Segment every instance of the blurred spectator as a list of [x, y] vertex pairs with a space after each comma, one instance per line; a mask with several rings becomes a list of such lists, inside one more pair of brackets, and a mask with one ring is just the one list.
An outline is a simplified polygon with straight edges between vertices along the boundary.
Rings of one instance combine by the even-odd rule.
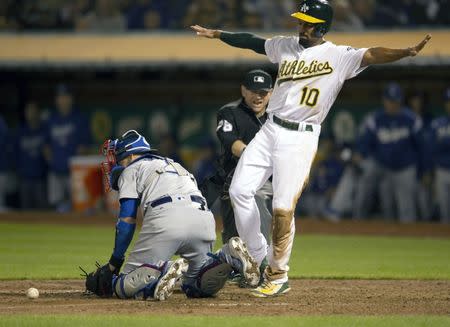
[[14, 0], [2, 0], [4, 1], [0, 1], [0, 30], [12, 30], [18, 28], [16, 19], [15, 14]]
[[72, 156], [87, 153], [87, 147], [90, 141], [90, 136], [89, 125], [85, 117], [76, 110], [73, 105], [73, 96], [69, 89], [66, 85], [62, 84], [57, 87], [55, 100], [56, 110], [49, 119], [47, 131], [47, 137], [45, 151], [46, 156], [49, 163], [48, 188], [48, 203], [59, 211], [66, 211], [70, 209], [70, 183], [69, 160]]
[[73, 17], [71, 8], [73, 7], [73, 1], [42, 0], [40, 1], [26, 0], [10, 1], [6, 1], [2, 1], [2, 5], [0, 7], [5, 7], [9, 17], [7, 18], [11, 25], [18, 29], [30, 29], [34, 30], [41, 29], [56, 29], [73, 28]]
[[94, 9], [89, 12], [83, 16], [77, 19], [76, 24], [76, 29], [82, 31], [109, 32], [120, 32], [125, 30], [126, 23], [124, 18], [122, 14], [119, 10], [118, 4], [116, 0], [96, 0]]
[[[8, 167], [8, 160], [7, 162], [8, 156], [6, 155], [2, 155], [2, 159], [0, 161], [0, 213], [7, 209], [6, 208], [7, 180], [8, 176], [7, 177]], [[5, 151], [8, 141], [8, 129], [6, 124], [2, 116], [0, 114], [0, 148]]]
[[[331, 221], [337, 222], [343, 217], [352, 215], [354, 204], [354, 200], [360, 175], [361, 169], [360, 167], [364, 162], [363, 158], [359, 157], [359, 159], [353, 152], [350, 146], [345, 146], [339, 154], [343, 170], [329, 201], [329, 205], [325, 208], [324, 217]], [[357, 157], [359, 161], [358, 163]]]
[[430, 109], [428, 101], [428, 94], [421, 90], [411, 89], [406, 99], [406, 105], [417, 115], [421, 118], [423, 123], [424, 127], [430, 126], [432, 119], [433, 121], [433, 116]]
[[208, 177], [214, 175], [216, 171], [215, 162], [218, 158], [216, 148], [216, 144], [214, 140], [209, 137], [205, 137], [200, 143], [199, 152], [197, 156], [197, 160], [194, 162], [193, 173], [199, 185]]
[[365, 1], [355, 0], [350, 0], [351, 2], [351, 6], [356, 15], [362, 23], [365, 26], [369, 25], [373, 21], [375, 14], [376, 0], [369, 0]]
[[394, 15], [396, 19], [395, 25], [399, 27], [406, 26], [415, 26], [429, 24], [433, 23], [434, 19], [429, 15], [433, 12], [433, 7], [439, 8], [439, 4], [435, 1], [415, 0], [403, 0], [393, 1], [383, 0], [379, 0], [381, 6], [391, 11]]
[[333, 4], [334, 12], [333, 20], [331, 28], [336, 31], [359, 31], [364, 29], [364, 25], [362, 21], [355, 13], [352, 8], [349, 0], [336, 0], [331, 4]]
[[[226, 26], [230, 29], [262, 29], [266, 30], [289, 29], [296, 26], [297, 21], [290, 18], [290, 14], [295, 11], [299, 2], [294, 0], [129, 0], [3, 0], [0, 4], [0, 29], [56, 29], [75, 28], [79, 30], [112, 31], [123, 31], [126, 27], [130, 30], [167, 29], [184, 29], [191, 24], [196, 23], [210, 27]], [[334, 16], [333, 29], [338, 31], [345, 30], [360, 30], [364, 28], [374, 28], [428, 26], [450, 26], [450, 1], [446, 0], [333, 0]]]
[[70, 27], [71, 29], [75, 28], [76, 21], [80, 18], [88, 14], [94, 7], [94, 0], [76, 0], [74, 1], [70, 0], [65, 2], [65, 4], [61, 8], [59, 12], [60, 21], [63, 27]]
[[[259, 13], [252, 11], [248, 11], [244, 16], [242, 21], [244, 26], [248, 29], [253, 30], [263, 29], [263, 22]], [[239, 28], [239, 26], [234, 26], [234, 28]], [[231, 24], [226, 24], [229, 25]]]
[[379, 187], [380, 203], [384, 218], [393, 218], [398, 216], [401, 222], [415, 222], [417, 217], [415, 202], [415, 198], [417, 186], [416, 181], [418, 161], [423, 150], [421, 136], [422, 120], [409, 110], [402, 106], [403, 95], [400, 86], [395, 83], [391, 83], [385, 88], [383, 96], [383, 109], [375, 112], [368, 118], [358, 151], [372, 159], [364, 166], [355, 201], [355, 217], [360, 218], [367, 217], [368, 204], [373, 196], [375, 190]]
[[127, 12], [126, 18], [127, 22], [127, 30], [148, 30], [155, 29], [168, 28], [169, 24], [169, 20], [167, 10], [171, 9], [166, 6], [167, 2], [163, 0], [139, 0], [130, 6]]
[[169, 29], [184, 29], [189, 25], [184, 25], [184, 18], [186, 14], [188, 7], [190, 6], [191, 0], [166, 0], [163, 2], [167, 3], [166, 7], [170, 8], [168, 16], [169, 20]]
[[335, 191], [344, 169], [344, 165], [339, 156], [339, 152], [333, 138], [329, 136], [324, 136], [320, 141], [320, 145], [319, 147], [324, 154], [325, 155], [315, 167], [309, 184], [305, 193], [299, 202], [299, 210], [303, 209], [308, 216], [317, 217], [324, 217], [333, 221], [339, 221], [336, 216], [327, 215], [327, 210], [333, 197]]
[[386, 5], [382, 5], [379, 0], [367, 0], [363, 1], [359, 0], [351, 0], [352, 7], [355, 13], [361, 20], [365, 26], [382, 27], [392, 27], [400, 24], [399, 22], [400, 18], [396, 14], [395, 10]]
[[245, 15], [243, 10], [242, 1], [238, 0], [223, 0], [219, 2], [222, 9], [222, 25], [230, 29], [237, 29], [241, 26], [243, 21], [245, 27], [250, 27], [246, 23], [256, 24], [255, 28], [261, 28], [263, 24], [259, 24], [260, 20], [256, 15], [250, 16], [252, 15]]
[[14, 7], [16, 19], [19, 28], [26, 29], [44, 29], [55, 28], [59, 27], [58, 24], [58, 8], [52, 8], [48, 6], [45, 2], [20, 0], [15, 3], [15, 7]]
[[222, 9], [220, 5], [217, 1], [205, 0], [193, 0], [187, 9], [186, 15], [184, 18], [184, 26], [189, 26], [194, 24], [198, 24], [202, 26], [207, 26], [213, 28], [219, 28], [222, 24]]
[[244, 26], [248, 28], [258, 28], [258, 25], [248, 25], [251, 17], [254, 21], [258, 16], [262, 21], [262, 27], [267, 30], [282, 29], [286, 27], [284, 22], [289, 21], [291, 13], [295, 12], [296, 1], [288, 0], [245, 0], [243, 5], [246, 14], [243, 22], [247, 22]]
[[[420, 158], [418, 167], [417, 176], [418, 180], [417, 199], [416, 201], [418, 208], [419, 217], [423, 220], [427, 221], [431, 219], [433, 209], [432, 192], [432, 179], [430, 174], [428, 165], [425, 166], [429, 159], [430, 155], [428, 151], [422, 151], [421, 154], [424, 158]], [[427, 94], [421, 90], [411, 90], [406, 99], [406, 105], [419, 117], [420, 117], [423, 123], [423, 129], [420, 136], [422, 139], [422, 144], [430, 144], [430, 125], [433, 117], [430, 111]]]
[[175, 135], [169, 133], [167, 134], [162, 136], [161, 139], [159, 146], [157, 150], [161, 156], [167, 157], [172, 159], [176, 162], [180, 163], [183, 167], [186, 167], [180, 155], [179, 154], [179, 146], [178, 141]]
[[429, 15], [430, 17], [431, 15], [431, 21], [438, 25], [442, 26], [443, 25], [449, 26], [450, 24], [450, 1], [448, 0], [434, 0], [430, 1], [426, 1], [428, 2], [428, 6], [427, 11]]
[[75, 17], [76, 16], [83, 15], [87, 14], [94, 9], [96, 0], [75, 0], [74, 2], [70, 1], [69, 4], [72, 4], [74, 9], [73, 9]]
[[40, 111], [38, 106], [34, 101], [29, 101], [25, 108], [25, 123], [19, 128], [16, 140], [18, 144], [16, 145], [17, 153], [17, 170], [19, 175], [20, 187], [20, 200], [22, 209], [26, 209], [45, 208], [47, 203], [46, 196], [46, 188], [47, 166], [44, 157], [44, 148], [46, 133], [45, 128], [41, 120]]
[[435, 119], [431, 124], [432, 136], [432, 140], [431, 144], [432, 150], [432, 159], [434, 167], [436, 192], [441, 222], [449, 224], [450, 222], [450, 87], [444, 92], [444, 104], [445, 114], [442, 116]]

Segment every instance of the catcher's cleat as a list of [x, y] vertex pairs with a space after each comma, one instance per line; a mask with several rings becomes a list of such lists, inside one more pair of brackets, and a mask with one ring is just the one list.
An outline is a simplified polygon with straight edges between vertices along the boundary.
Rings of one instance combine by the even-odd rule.
[[260, 279], [260, 273], [259, 268], [257, 263], [250, 254], [244, 242], [238, 237], [233, 237], [228, 241], [228, 245], [231, 256], [237, 259], [241, 262], [240, 272], [244, 279], [246, 284], [250, 287], [257, 287]]
[[181, 278], [183, 274], [187, 269], [188, 264], [186, 260], [182, 258], [172, 261], [167, 262], [161, 275], [155, 287], [154, 295], [154, 299], [161, 301], [168, 299], [172, 294], [176, 285], [177, 281]]
[[275, 284], [267, 280], [264, 280], [262, 284], [258, 287], [255, 289], [251, 291], [251, 294], [256, 297], [270, 297], [279, 296], [284, 294], [290, 291], [291, 289], [288, 282], [287, 281], [281, 284]]

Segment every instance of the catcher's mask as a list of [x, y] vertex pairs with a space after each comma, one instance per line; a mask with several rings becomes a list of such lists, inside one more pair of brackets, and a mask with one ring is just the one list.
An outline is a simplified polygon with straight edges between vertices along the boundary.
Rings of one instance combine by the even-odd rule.
[[145, 154], [154, 151], [144, 137], [134, 130], [129, 130], [117, 139], [113, 140], [109, 139], [104, 142], [101, 150], [106, 159], [101, 165], [105, 182], [105, 187], [106, 191], [109, 191], [111, 187], [110, 179], [113, 168], [117, 166], [121, 161], [132, 154]]
[[325, 35], [330, 29], [333, 16], [333, 10], [330, 4], [325, 0], [302, 0], [299, 5], [299, 11], [292, 14], [291, 16], [301, 20], [315, 25], [314, 34], [315, 37], [321, 37]]

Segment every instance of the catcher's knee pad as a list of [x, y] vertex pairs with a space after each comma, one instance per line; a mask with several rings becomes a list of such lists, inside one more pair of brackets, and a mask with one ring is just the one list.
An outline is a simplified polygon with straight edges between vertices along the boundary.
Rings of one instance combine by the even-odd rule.
[[194, 282], [192, 284], [184, 282], [182, 286], [182, 289], [187, 296], [188, 297], [193, 298], [210, 297], [216, 294], [219, 290], [223, 288], [230, 274], [233, 269], [228, 263], [225, 263], [215, 258], [209, 259], [201, 270]]
[[157, 282], [161, 274], [160, 270], [157, 266], [144, 264], [133, 271], [127, 274], [122, 274], [116, 277], [113, 281], [113, 288], [116, 295], [120, 298], [129, 298], [146, 299], [152, 296]]

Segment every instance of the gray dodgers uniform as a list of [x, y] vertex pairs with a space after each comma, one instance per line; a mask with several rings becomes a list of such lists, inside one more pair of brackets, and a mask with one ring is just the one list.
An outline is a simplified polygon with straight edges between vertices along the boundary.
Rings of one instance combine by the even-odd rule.
[[211, 252], [215, 236], [215, 223], [213, 215], [205, 206], [206, 202], [198, 189], [194, 177], [184, 168], [170, 159], [151, 155], [147, 155], [138, 159], [125, 168], [118, 181], [119, 199], [140, 199], [140, 205], [144, 213], [141, 231], [124, 267], [123, 273], [129, 273], [145, 263], [169, 260], [173, 254], [177, 254], [189, 261], [189, 267], [185, 279], [196, 277], [204, 262], [208, 259], [207, 253]]

